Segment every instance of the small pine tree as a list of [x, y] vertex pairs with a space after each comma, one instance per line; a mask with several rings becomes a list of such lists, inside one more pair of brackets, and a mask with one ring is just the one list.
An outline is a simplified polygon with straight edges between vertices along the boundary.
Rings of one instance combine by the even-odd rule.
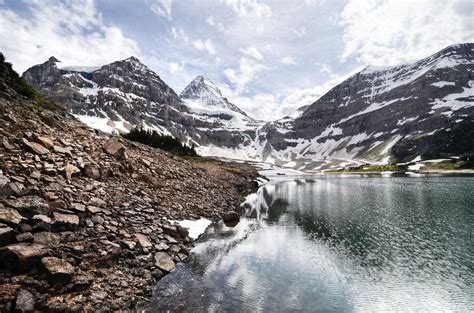
[[157, 148], [170, 152], [176, 155], [183, 156], [197, 156], [194, 145], [190, 147], [182, 143], [177, 139], [171, 136], [166, 135], [162, 135], [155, 131], [150, 130], [146, 130], [141, 127], [132, 129], [128, 134], [123, 134], [122, 136], [127, 139], [138, 142]]

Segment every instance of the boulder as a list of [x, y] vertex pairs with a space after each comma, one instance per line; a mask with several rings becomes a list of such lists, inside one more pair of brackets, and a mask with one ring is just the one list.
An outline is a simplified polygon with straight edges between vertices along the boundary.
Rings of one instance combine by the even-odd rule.
[[13, 270], [17, 272], [26, 272], [30, 269], [38, 264], [41, 258], [47, 256], [50, 250], [43, 245], [37, 244], [33, 244], [19, 243], [6, 246], [0, 249], [0, 267], [9, 269]]
[[30, 142], [25, 139], [22, 139], [23, 143], [27, 149], [36, 154], [43, 155], [48, 154], [49, 152], [49, 150], [42, 145], [38, 143], [32, 142]]
[[59, 234], [48, 232], [44, 231], [46, 232], [40, 232], [33, 235], [35, 244], [40, 244], [54, 247], [60, 244], [60, 238]]
[[169, 249], [169, 245], [168, 245], [164, 242], [160, 242], [156, 247], [155, 245], [155, 249], [159, 251], [164, 251]]
[[37, 196], [23, 196], [25, 197], [18, 198], [14, 200], [10, 200], [6, 201], [7, 205], [12, 207], [18, 211], [21, 215], [25, 217], [30, 218], [37, 214], [50, 215], [51, 211], [49, 206], [47, 202], [43, 199]]
[[10, 225], [19, 225], [23, 217], [14, 209], [10, 208], [0, 208], [0, 222], [2, 222], [6, 223]]
[[64, 176], [67, 180], [71, 180], [73, 175], [81, 172], [80, 169], [73, 165], [69, 164], [68, 164], [64, 167], [63, 174], [64, 172]]
[[54, 257], [43, 257], [41, 261], [48, 275], [48, 280], [53, 284], [61, 284], [61, 285], [69, 283], [72, 279], [74, 272], [74, 267], [68, 262], [64, 260]]
[[87, 177], [97, 180], [99, 180], [101, 176], [100, 170], [98, 166], [91, 164], [87, 164], [84, 169], [84, 175]]
[[26, 233], [22, 233], [16, 236], [15, 238], [17, 242], [33, 242], [33, 236], [31, 232], [24, 232]]
[[61, 154], [72, 156], [71, 149], [70, 147], [64, 148], [65, 147], [55, 146], [57, 145], [53, 146], [54, 153], [55, 152]]
[[229, 223], [238, 221], [240, 220], [240, 216], [237, 212], [231, 211], [227, 211], [229, 212], [224, 213], [222, 217], [225, 223]]
[[163, 252], [157, 252], [154, 257], [155, 261], [155, 265], [160, 269], [167, 272], [170, 272], [176, 268], [175, 264], [173, 260], [167, 253]]
[[111, 155], [118, 159], [124, 159], [126, 156], [126, 152], [127, 150], [125, 146], [120, 142], [118, 138], [109, 138], [105, 143], [103, 147], [106, 152]]
[[148, 248], [152, 247], [152, 245], [147, 236], [144, 235], [139, 233], [134, 234], [134, 235], [138, 241], [138, 243], [142, 249], [144, 248]]
[[36, 139], [40, 142], [39, 143], [48, 148], [50, 148], [54, 146], [54, 143], [52, 139], [48, 137], [44, 136], [40, 136]]
[[0, 246], [8, 245], [14, 241], [14, 232], [12, 228], [6, 225], [2, 224], [0, 226]]
[[18, 183], [13, 182], [2, 185], [0, 183], [0, 197], [4, 197], [13, 196], [19, 193], [20, 193], [23, 188], [23, 185]]
[[30, 292], [26, 290], [20, 290], [16, 298], [15, 305], [15, 312], [33, 312], [35, 307], [36, 299], [34, 295]]
[[71, 214], [65, 214], [57, 212], [53, 212], [53, 219], [52, 230], [56, 232], [63, 231], [72, 230], [76, 229], [79, 224], [79, 218], [77, 215]]

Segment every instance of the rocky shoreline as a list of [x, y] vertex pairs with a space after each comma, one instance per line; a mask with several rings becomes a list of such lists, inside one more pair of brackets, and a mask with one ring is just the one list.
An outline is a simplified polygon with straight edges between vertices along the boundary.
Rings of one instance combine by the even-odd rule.
[[88, 128], [61, 110], [54, 111], [38, 108], [36, 102], [14, 95], [0, 100], [0, 311], [101, 311], [134, 310], [150, 298], [153, 287], [159, 279], [174, 269], [176, 263], [185, 258], [193, 244], [187, 230], [169, 222], [173, 220], [207, 218], [216, 221], [239, 206], [245, 195], [255, 188], [256, 170], [249, 165], [205, 160], [190, 162], [173, 156], [160, 150], [138, 144]]

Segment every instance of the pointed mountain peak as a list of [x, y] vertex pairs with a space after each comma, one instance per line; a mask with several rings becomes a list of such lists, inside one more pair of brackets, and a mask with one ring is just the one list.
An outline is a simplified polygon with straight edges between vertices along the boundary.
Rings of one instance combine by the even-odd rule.
[[138, 58], [134, 56], [130, 56], [129, 58], [122, 60], [125, 62], [137, 63], [141, 63], [139, 59]]
[[223, 97], [218, 87], [210, 79], [203, 75], [200, 75], [195, 78], [185, 87], [180, 96], [184, 99], [190, 99], [199, 98], [206, 94], [212, 94], [216, 97], [221, 98]]
[[52, 56], [48, 59], [48, 60], [47, 62], [55, 64], [55, 63], [59, 63], [62, 61], [59, 61], [56, 57]]

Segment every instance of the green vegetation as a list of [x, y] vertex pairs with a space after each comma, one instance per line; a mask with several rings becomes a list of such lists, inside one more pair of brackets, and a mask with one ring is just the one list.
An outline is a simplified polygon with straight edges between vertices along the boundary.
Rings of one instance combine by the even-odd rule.
[[344, 173], [357, 172], [377, 172], [390, 171], [394, 172], [399, 171], [404, 171], [407, 169], [407, 165], [388, 164], [386, 165], [370, 165], [366, 164], [366, 165], [355, 166], [337, 170], [332, 170], [327, 172], [340, 172]]
[[192, 157], [196, 157], [198, 156], [193, 146], [190, 147], [182, 143], [177, 139], [171, 136], [161, 135], [155, 131], [147, 130], [140, 128], [133, 128], [129, 133], [121, 135], [125, 138], [134, 141], [142, 143], [147, 145], [167, 151], [179, 156]]

